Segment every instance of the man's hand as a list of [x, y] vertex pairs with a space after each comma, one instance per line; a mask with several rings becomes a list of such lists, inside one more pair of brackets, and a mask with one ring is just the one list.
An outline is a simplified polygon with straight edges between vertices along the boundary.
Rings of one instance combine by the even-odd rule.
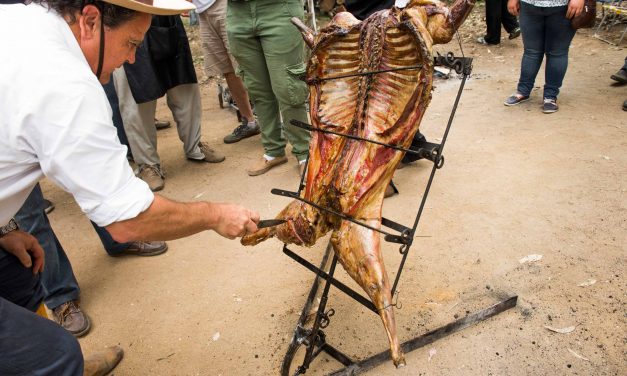
[[582, 13], [584, 5], [584, 0], [569, 0], [567, 9], [566, 18], [571, 19], [576, 16], [577, 16]]
[[520, 0], [508, 0], [507, 4], [507, 8], [510, 14], [515, 15], [513, 16], [518, 16], [520, 11]]
[[34, 275], [44, 270], [44, 252], [36, 238], [28, 233], [20, 230], [16, 230], [8, 233], [0, 238], [0, 247], [7, 252], [17, 257], [24, 266], [32, 269]]
[[214, 203], [217, 211], [218, 209], [220, 214], [218, 218], [217, 225], [213, 228], [217, 233], [227, 238], [232, 239], [246, 235], [248, 233], [252, 233], [258, 230], [256, 224], [260, 218], [258, 213], [250, 210], [238, 205], [230, 204]]

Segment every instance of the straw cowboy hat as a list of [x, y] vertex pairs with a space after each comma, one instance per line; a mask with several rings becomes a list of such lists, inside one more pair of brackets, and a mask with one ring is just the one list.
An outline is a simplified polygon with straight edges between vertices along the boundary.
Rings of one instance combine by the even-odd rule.
[[140, 12], [156, 15], [174, 15], [190, 11], [195, 9], [195, 7], [192, 3], [185, 0], [103, 0], [104, 2]]

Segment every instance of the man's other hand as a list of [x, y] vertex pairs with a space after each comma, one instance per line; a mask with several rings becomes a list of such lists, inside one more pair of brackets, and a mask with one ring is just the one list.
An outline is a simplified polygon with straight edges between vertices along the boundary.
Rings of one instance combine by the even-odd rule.
[[21, 230], [16, 230], [8, 233], [0, 238], [0, 247], [7, 252], [17, 257], [24, 266], [28, 268], [32, 268], [33, 274], [41, 273], [44, 267], [44, 252], [42, 248], [35, 237]]

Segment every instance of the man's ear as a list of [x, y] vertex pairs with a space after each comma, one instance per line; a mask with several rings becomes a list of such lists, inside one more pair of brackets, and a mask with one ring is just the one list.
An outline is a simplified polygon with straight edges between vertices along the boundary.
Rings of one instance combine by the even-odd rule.
[[79, 17], [79, 23], [81, 35], [81, 40], [86, 41], [94, 39], [99, 36], [100, 30], [100, 22], [102, 22], [100, 10], [94, 5], [91, 4], [84, 7], [82, 13]]

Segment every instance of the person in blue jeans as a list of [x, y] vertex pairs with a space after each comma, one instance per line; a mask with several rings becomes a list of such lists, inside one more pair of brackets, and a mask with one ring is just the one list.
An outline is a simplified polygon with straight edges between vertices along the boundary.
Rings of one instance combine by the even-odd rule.
[[61, 326], [34, 313], [40, 305], [46, 294], [41, 284], [42, 269], [46, 269], [45, 253], [34, 236], [20, 230], [14, 223], [0, 228], [0, 375], [37, 375], [92, 376], [106, 374], [118, 364], [123, 355], [122, 349], [116, 346], [107, 349], [84, 359], [79, 342]]
[[507, 98], [504, 103], [507, 106], [513, 106], [529, 100], [534, 83], [544, 57], [546, 56], [544, 96], [542, 111], [546, 114], [558, 111], [557, 99], [568, 65], [568, 53], [570, 44], [576, 32], [570, 25], [570, 19], [581, 13], [585, 0], [508, 0], [508, 9], [511, 14], [518, 15], [522, 34], [524, 49], [521, 65], [521, 71], [516, 93]]
[[[47, 264], [41, 277], [44, 294], [44, 301], [46, 305], [52, 312], [53, 319], [76, 337], [80, 337], [88, 333], [91, 327], [90, 319], [81, 309], [78, 302], [80, 289], [69, 260], [64, 250], [52, 228], [45, 212], [45, 204], [42, 192], [39, 184], [37, 184], [21, 208], [15, 216], [16, 221], [20, 228], [36, 237], [45, 252]], [[164, 253], [167, 249], [167, 244], [163, 242], [141, 242], [119, 243], [114, 241], [106, 229], [100, 227], [91, 222], [99, 236], [105, 249], [110, 256], [130, 255], [153, 256]]]

